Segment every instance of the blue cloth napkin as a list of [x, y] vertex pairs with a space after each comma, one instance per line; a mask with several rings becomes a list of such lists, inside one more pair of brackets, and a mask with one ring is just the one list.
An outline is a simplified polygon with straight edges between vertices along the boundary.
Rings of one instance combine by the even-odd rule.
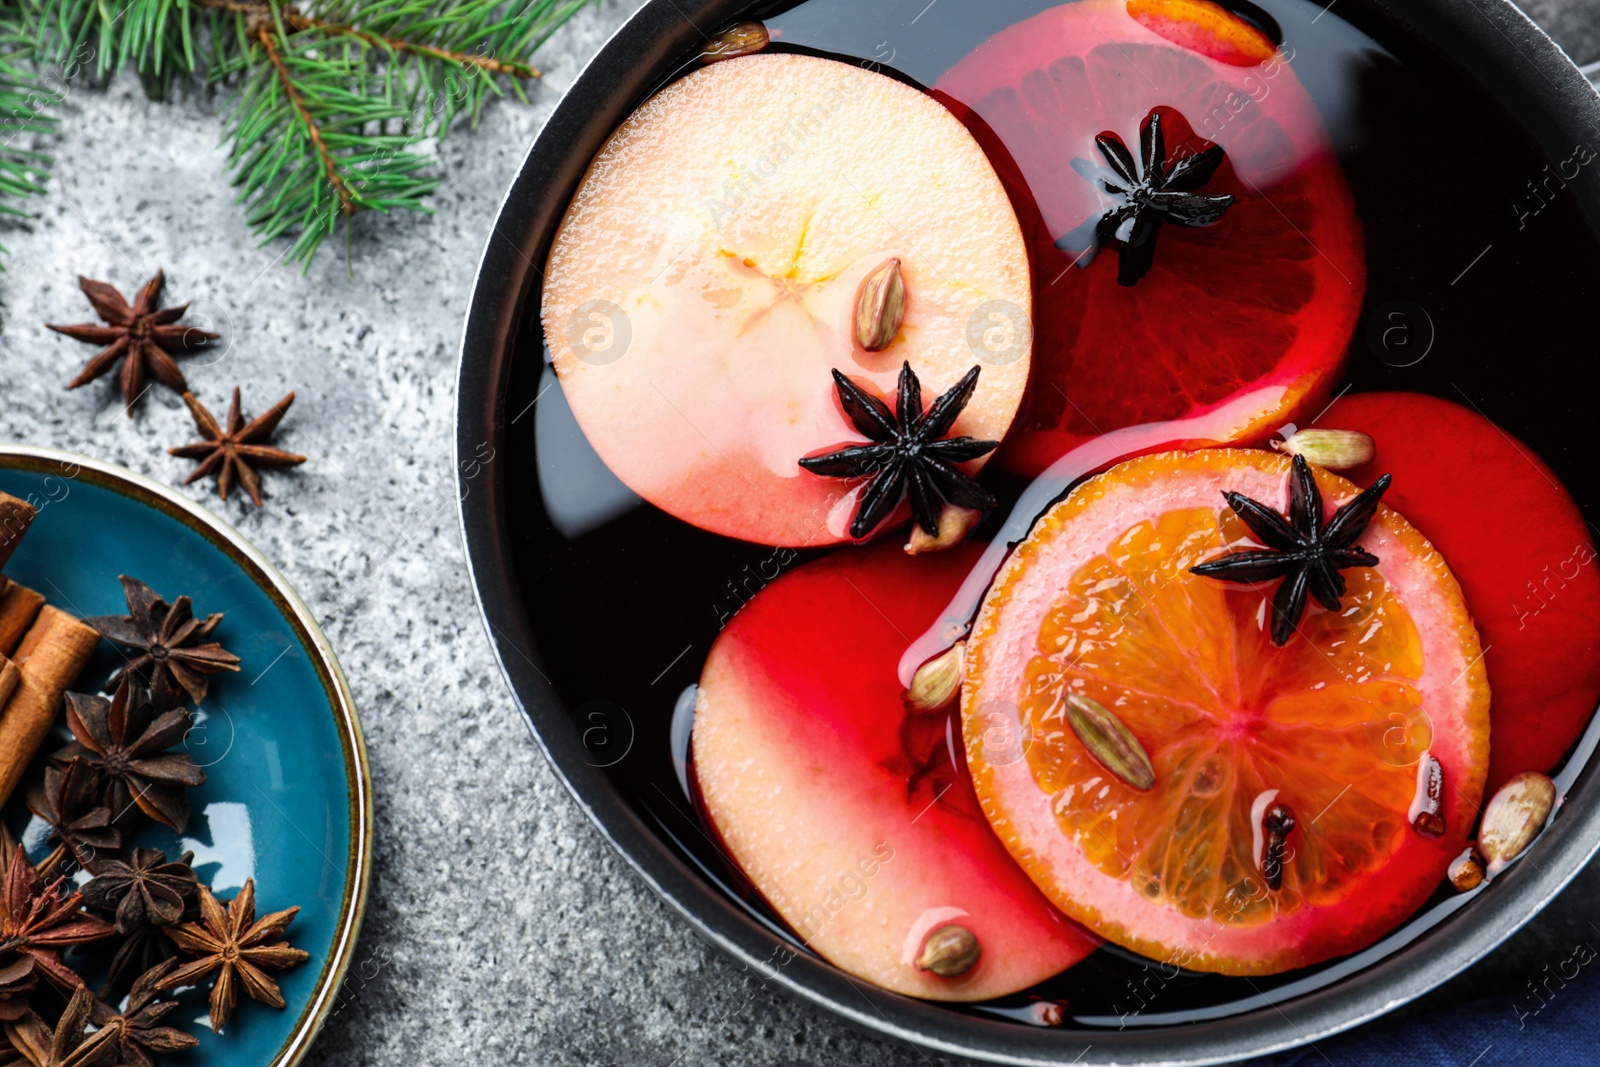
[[1380, 1020], [1352, 1032], [1324, 1040], [1291, 1053], [1249, 1061], [1250, 1067], [1529, 1067], [1593, 1067], [1600, 1064], [1600, 932], [1595, 936], [1551, 957], [1534, 976], [1512, 991], [1435, 1012]]

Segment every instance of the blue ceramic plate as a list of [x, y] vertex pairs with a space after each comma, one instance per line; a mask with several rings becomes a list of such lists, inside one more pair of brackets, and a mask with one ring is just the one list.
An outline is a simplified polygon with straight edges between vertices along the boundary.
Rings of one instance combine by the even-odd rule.
[[[284, 1067], [301, 1061], [322, 1021], [330, 1014], [359, 929], [370, 876], [372, 818], [370, 781], [362, 735], [347, 683], [324, 634], [286, 580], [239, 534], [209, 512], [163, 486], [119, 467], [53, 450], [0, 445], [0, 489], [34, 503], [39, 515], [6, 568], [6, 576], [43, 594], [49, 602], [80, 616], [126, 613], [118, 574], [137, 576], [169, 600], [190, 594], [196, 614], [226, 613], [216, 638], [241, 658], [241, 672], [215, 674], [185, 746], [206, 771], [207, 782], [190, 792], [193, 814], [183, 836], [158, 826], [143, 828], [132, 843], [176, 854], [192, 849], [198, 875], [224, 900], [254, 877], [259, 914], [301, 905], [287, 937], [311, 956], [308, 962], [276, 975], [288, 1006], [282, 1011], [243, 998], [221, 1036], [208, 1030], [206, 988], [184, 991], [170, 1020], [200, 1037], [200, 1047], [180, 1055], [185, 1067], [258, 1064]], [[8, 818], [36, 862], [45, 856], [47, 827], [13, 798]], [[95, 692], [121, 659], [104, 641], [76, 688]], [[98, 977], [90, 957], [78, 956], [93, 984]], [[63, 733], [45, 743], [46, 753], [69, 738]]]

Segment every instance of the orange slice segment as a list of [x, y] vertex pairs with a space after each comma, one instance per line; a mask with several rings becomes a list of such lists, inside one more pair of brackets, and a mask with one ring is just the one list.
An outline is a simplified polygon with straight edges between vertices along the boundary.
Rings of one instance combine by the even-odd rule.
[[[1228, 410], [1234, 423], [1230, 441], [1247, 442], [1321, 405], [1342, 363], [1366, 292], [1363, 233], [1348, 186], [1315, 101], [1299, 82], [1290, 54], [1279, 54], [1257, 28], [1207, 0], [1080, 0], [1051, 7], [994, 35], [938, 78], [935, 93], [968, 120], [1018, 204], [1037, 279], [1033, 312], [1034, 366], [1028, 397], [996, 461], [1023, 474], [1036, 474], [1074, 447], [1118, 428]], [[1082, 176], [1104, 161], [1095, 139], [1108, 132], [1136, 148], [1142, 121], [1158, 108], [1172, 158], [1221, 145], [1226, 161], [1203, 191], [1236, 198], [1220, 222], [1201, 228], [1163, 227], [1150, 273], [1131, 288], [1118, 284], [1119, 255], [1107, 248], [1089, 257], [1085, 231], [1109, 206], [1099, 187]]]
[[[1488, 756], [1488, 689], [1477, 635], [1456, 581], [1433, 547], [1394, 510], [1381, 508], [1360, 541], [1381, 563], [1344, 572], [1349, 587], [1338, 612], [1312, 607], [1285, 648], [1271, 644], [1268, 599], [1274, 588], [1230, 585], [1192, 575], [1189, 567], [1254, 541], [1220, 496], [1229, 489], [1287, 511], [1289, 461], [1264, 451], [1220, 449], [1155, 455], [1123, 464], [1081, 485], [1043, 518], [1002, 569], [973, 627], [963, 701], [968, 762], [986, 814], [1013, 855], [1056, 906], [1115, 943], [1188, 968], [1236, 974], [1274, 973], [1360, 949], [1399, 923], [1431, 894], [1467, 838], [1482, 791]], [[1074, 695], [1100, 702], [1139, 739], [1156, 771], [1155, 787], [1142, 792], [1113, 775], [1091, 754], [1068, 723], [1066, 698]], [[1264, 812], [1272, 804], [1288, 804], [1297, 822], [1284, 841], [1280, 886], [1267, 887]], [[1434, 764], [1442, 771], [1444, 834], [1432, 837], [1414, 827]], [[1329, 513], [1358, 490], [1340, 477], [1316, 473]], [[1019, 729], [1031, 745], [986, 751], [999, 724]]]

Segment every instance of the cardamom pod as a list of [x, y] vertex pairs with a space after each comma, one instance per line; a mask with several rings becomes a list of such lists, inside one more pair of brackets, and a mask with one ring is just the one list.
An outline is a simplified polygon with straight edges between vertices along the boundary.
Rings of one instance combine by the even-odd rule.
[[1358, 467], [1372, 460], [1375, 454], [1375, 442], [1371, 436], [1359, 431], [1309, 428], [1298, 430], [1286, 440], [1273, 442], [1274, 449], [1292, 456], [1301, 455], [1308, 463], [1331, 470], [1343, 470]]
[[1483, 882], [1486, 875], [1485, 867], [1475, 848], [1469, 847], [1467, 851], [1452, 862], [1448, 869], [1448, 878], [1453, 887], [1459, 892], [1466, 892], [1475, 888]]
[[946, 549], [960, 543], [966, 536], [983, 518], [984, 511], [952, 505], [945, 505], [939, 516], [939, 532], [937, 536], [929, 536], [918, 523], [913, 523], [908, 541], [904, 549], [909, 556], [926, 552]]
[[972, 968], [978, 961], [981, 955], [981, 946], [971, 930], [958, 924], [950, 924], [936, 928], [930, 933], [924, 943], [916, 965], [919, 969], [947, 978], [959, 976]]
[[1112, 711], [1092, 699], [1072, 693], [1065, 698], [1068, 723], [1090, 754], [1103, 766], [1126, 784], [1138, 790], [1147, 791], [1153, 787], [1156, 777], [1153, 765], [1138, 739]]
[[712, 37], [698, 56], [700, 63], [707, 64], [759, 52], [767, 48], [770, 42], [770, 35], [764, 24], [758, 21], [743, 21], [732, 24]]
[[931, 658], [918, 667], [913, 676], [910, 687], [904, 691], [902, 699], [907, 709], [914, 713], [930, 713], [942, 710], [951, 705], [959, 695], [963, 678], [965, 641], [960, 641], [944, 652]]
[[1506, 782], [1493, 796], [1485, 807], [1479, 834], [1478, 851], [1488, 862], [1488, 871], [1496, 871], [1521, 854], [1544, 827], [1555, 805], [1557, 789], [1550, 778], [1537, 772], [1522, 772]]
[[866, 351], [875, 352], [884, 350], [892, 343], [904, 322], [906, 291], [899, 257], [891, 257], [865, 277], [859, 289], [856, 302], [855, 329], [857, 343]]

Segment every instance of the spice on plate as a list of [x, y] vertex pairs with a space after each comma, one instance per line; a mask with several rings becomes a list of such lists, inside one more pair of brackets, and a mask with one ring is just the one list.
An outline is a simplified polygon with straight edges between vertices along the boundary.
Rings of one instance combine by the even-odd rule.
[[28, 808], [53, 828], [48, 840], [56, 848], [40, 866], [42, 873], [50, 874], [60, 871], [69, 853], [79, 868], [91, 869], [100, 857], [121, 848], [121, 833], [114, 824], [111, 811], [101, 803], [101, 793], [92, 771], [82, 760], [74, 759], [61, 763], [52, 762], [45, 768], [43, 781], [28, 791], [26, 801]]
[[193, 722], [188, 709], [178, 708], [157, 714], [140, 687], [125, 675], [111, 700], [95, 695], [67, 693], [67, 725], [77, 740], [52, 755], [56, 761], [80, 758], [94, 769], [102, 783], [104, 802], [118, 821], [131, 817], [135, 807], [152, 819], [180, 833], [185, 829], [190, 808], [185, 789], [205, 783], [205, 773], [187, 753], [167, 751], [182, 741]]
[[163, 1018], [179, 1006], [178, 1002], [158, 1000], [158, 984], [178, 963], [174, 960], [168, 960], [146, 971], [134, 982], [120, 1013], [98, 999], [92, 1007], [92, 1021], [99, 1030], [114, 1029], [119, 1033], [116, 1042], [121, 1064], [131, 1067], [155, 1067], [156, 1054], [180, 1051], [198, 1046], [199, 1038], [173, 1027], [162, 1025]]
[[210, 998], [210, 1020], [213, 1030], [219, 1032], [236, 1005], [238, 985], [256, 1000], [280, 1009], [286, 1007], [280, 989], [263, 969], [280, 970], [305, 961], [310, 955], [281, 939], [300, 909], [295, 906], [256, 920], [254, 879], [248, 879], [224, 910], [208, 887], [200, 887], [200, 921], [181, 924], [168, 931], [183, 953], [196, 958], [166, 974], [155, 986], [162, 990], [195, 985], [208, 976], [216, 975]]
[[239, 658], [210, 639], [223, 618], [223, 613], [212, 613], [202, 621], [195, 618], [189, 596], [181, 596], [170, 605], [140, 580], [124, 575], [120, 577], [129, 614], [124, 616], [93, 616], [84, 621], [111, 641], [137, 653], [119, 669], [118, 678], [132, 675], [148, 689], [152, 704], [163, 712], [183, 703], [185, 695], [197, 705], [205, 699], [208, 686], [207, 676], [220, 670], [239, 671]]
[[128, 987], [130, 982], [174, 955], [177, 950], [163, 930], [194, 916], [198, 898], [198, 880], [192, 868], [193, 852], [187, 852], [171, 863], [164, 852], [148, 849], [135, 849], [131, 857], [112, 856], [101, 860], [94, 869], [95, 877], [81, 888], [86, 906], [113, 917], [116, 930], [123, 939], [108, 967], [107, 988], [113, 995]]
[[11, 556], [30, 526], [37, 512], [33, 506], [22, 500], [9, 494], [0, 492], [0, 569], [4, 568]]
[[4, 1030], [10, 1045], [35, 1067], [89, 1067], [116, 1062], [116, 1044], [121, 1031], [119, 1027], [109, 1026], [86, 1034], [95, 999], [86, 987], [79, 986], [73, 993], [64, 1011], [53, 1028], [31, 1010], [16, 1020], [4, 1022]]
[[63, 990], [82, 986], [82, 979], [61, 960], [61, 951], [68, 947], [100, 940], [113, 934], [112, 925], [81, 912], [81, 893], [66, 891], [64, 877], [47, 883], [22, 849], [17, 848], [5, 873], [3, 893], [0, 897], [0, 943], [9, 946], [11, 950], [32, 960], [32, 966]]
[[44, 605], [11, 659], [18, 671], [14, 686], [0, 714], [0, 804], [10, 797], [59, 713], [63, 694], [84, 667], [100, 638], [96, 631], [57, 607]]

